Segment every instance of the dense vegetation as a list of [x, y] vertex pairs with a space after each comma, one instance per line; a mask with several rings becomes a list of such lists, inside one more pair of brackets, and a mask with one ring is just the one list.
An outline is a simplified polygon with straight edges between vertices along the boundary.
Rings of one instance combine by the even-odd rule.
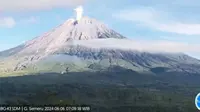
[[69, 105], [74, 104], [83, 105], [81, 104], [91, 105], [92, 111], [97, 112], [197, 112], [194, 103], [194, 98], [200, 90], [199, 83], [200, 76], [196, 74], [190, 75], [191, 76], [185, 75], [180, 76], [179, 74], [176, 75], [171, 73], [167, 76], [163, 74], [158, 74], [154, 76], [145, 74], [139, 74], [130, 70], [122, 70], [114, 72], [90, 72], [92, 73], [85, 72], [77, 73], [59, 74], [55, 73], [37, 74], [27, 76], [9, 77], [0, 79], [0, 97], [1, 95], [0, 104], [22, 104], [20, 105], [28, 104], [52, 104]]

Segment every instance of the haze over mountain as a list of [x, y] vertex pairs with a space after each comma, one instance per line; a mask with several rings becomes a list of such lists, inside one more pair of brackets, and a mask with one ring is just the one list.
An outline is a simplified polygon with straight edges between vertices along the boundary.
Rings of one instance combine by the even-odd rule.
[[196, 59], [182, 53], [169, 52], [164, 50], [153, 51], [146, 48], [141, 45], [135, 45], [136, 49], [129, 45], [134, 44], [133, 40], [127, 38], [116, 32], [97, 20], [92, 18], [87, 17], [83, 17], [79, 22], [73, 19], [69, 19], [61, 25], [42, 35], [24, 43], [14, 48], [1, 52], [0, 53], [0, 67], [1, 65], [0, 71], [6, 72], [26, 70], [24, 71], [36, 71], [34, 72], [46, 71], [61, 72], [66, 70], [66, 67], [70, 71], [99, 71], [106, 70], [112, 67], [120, 66], [127, 69], [131, 69], [138, 72], [153, 73], [158, 71], [165, 72], [173, 72], [196, 73], [200, 73], [200, 61]]

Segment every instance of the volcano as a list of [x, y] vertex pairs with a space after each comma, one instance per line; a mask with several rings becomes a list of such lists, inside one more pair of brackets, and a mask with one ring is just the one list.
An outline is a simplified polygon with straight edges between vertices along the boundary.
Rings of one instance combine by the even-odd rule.
[[113, 38], [118, 38], [120, 39], [125, 38], [125, 37], [110, 29], [105, 25], [102, 23], [97, 21], [97, 20], [86, 17], [83, 17], [79, 22], [78, 24], [76, 20], [72, 19], [67, 20], [65, 23], [50, 31], [41, 36], [34, 39], [25, 43], [24, 47], [19, 53], [19, 54], [22, 53], [35, 53], [39, 52], [44, 53], [52, 53], [56, 51], [61, 46], [66, 44], [70, 44], [69, 41], [72, 40], [87, 40], [94, 39]]
[[[126, 46], [126, 42], [130, 40], [115, 31], [111, 29], [101, 22], [95, 19], [87, 17], [83, 17], [79, 22], [73, 19], [69, 19], [65, 22], [59, 26], [46, 33], [27, 42], [14, 48], [1, 52], [0, 53], [0, 71], [5, 72], [21, 71], [48, 72], [62, 72], [66, 70], [66, 67], [70, 71], [102, 71], [115, 67], [121, 67], [139, 72], [146, 72], [150, 73], [163, 72], [182, 72], [190, 74], [193, 73], [200, 73], [200, 61], [196, 59], [182, 53], [154, 53], [146, 51], [144, 52], [135, 50], [131, 48], [127, 48], [125, 49], [117, 47], [113, 47], [114, 43], [119, 43], [123, 46]], [[108, 44], [105, 46], [103, 45]]]

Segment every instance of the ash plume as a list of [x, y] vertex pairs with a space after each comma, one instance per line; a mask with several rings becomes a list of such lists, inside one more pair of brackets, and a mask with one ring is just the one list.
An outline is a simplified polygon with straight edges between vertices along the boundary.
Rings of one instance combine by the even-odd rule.
[[83, 13], [83, 8], [84, 7], [80, 6], [78, 7], [75, 9], [74, 9], [76, 12], [76, 19], [78, 23], [82, 17]]

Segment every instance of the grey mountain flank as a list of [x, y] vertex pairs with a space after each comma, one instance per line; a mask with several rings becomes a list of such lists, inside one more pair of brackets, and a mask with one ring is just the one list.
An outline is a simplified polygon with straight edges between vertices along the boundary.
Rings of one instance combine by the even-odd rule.
[[109, 69], [111, 67], [119, 66], [139, 72], [149, 73], [164, 72], [182, 72], [190, 74], [200, 73], [200, 61], [196, 59], [182, 53], [165, 53], [146, 51], [140, 51], [130, 47], [126, 47], [126, 42], [130, 41], [129, 39], [109, 28], [101, 22], [91, 18], [87, 17], [83, 17], [79, 22], [73, 19], [69, 19], [61, 25], [50, 31], [23, 44], [11, 49], [4, 51], [0, 52], [0, 72], [27, 71], [35, 71], [39, 72], [41, 71], [50, 72], [48, 71], [57, 72], [62, 72], [67, 69], [70, 71], [100, 71]]

